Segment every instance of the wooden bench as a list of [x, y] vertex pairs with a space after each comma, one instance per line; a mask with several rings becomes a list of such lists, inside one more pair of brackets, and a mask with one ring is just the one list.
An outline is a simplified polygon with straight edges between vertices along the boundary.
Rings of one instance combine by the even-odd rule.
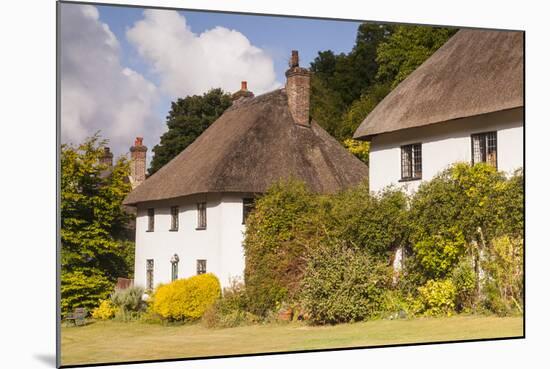
[[68, 314], [65, 318], [66, 321], [70, 321], [74, 322], [75, 326], [78, 326], [80, 322], [80, 324], [85, 324], [86, 320], [87, 310], [84, 308], [75, 308], [73, 312]]

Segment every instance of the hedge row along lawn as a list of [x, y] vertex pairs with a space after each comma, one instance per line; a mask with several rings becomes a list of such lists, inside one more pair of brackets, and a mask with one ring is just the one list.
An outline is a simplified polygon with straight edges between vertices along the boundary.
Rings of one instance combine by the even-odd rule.
[[208, 329], [197, 323], [178, 326], [166, 326], [136, 322], [97, 321], [85, 326], [62, 328], [62, 365], [179, 358], [316, 349], [361, 346], [372, 346], [405, 343], [412, 343], [506, 337], [519, 337], [523, 335], [523, 317], [467, 316], [455, 316], [447, 318], [423, 318], [408, 320], [380, 320], [331, 326], [310, 326], [300, 323], [255, 325], [223, 329]]

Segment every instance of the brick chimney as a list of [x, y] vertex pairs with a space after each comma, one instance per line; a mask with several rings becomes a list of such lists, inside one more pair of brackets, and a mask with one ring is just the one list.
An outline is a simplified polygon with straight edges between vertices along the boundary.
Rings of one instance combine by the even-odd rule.
[[239, 99], [244, 97], [246, 98], [250, 97], [254, 97], [254, 94], [250, 91], [247, 88], [247, 81], [241, 81], [241, 89], [236, 92], [232, 95], [232, 100], [235, 101]]
[[109, 147], [104, 147], [104, 151], [103, 155], [100, 159], [100, 164], [108, 166], [106, 167], [108, 168], [112, 168], [113, 164], [113, 155]]
[[309, 115], [310, 105], [310, 73], [308, 69], [299, 67], [299, 56], [297, 50], [292, 50], [291, 58], [289, 62], [289, 68], [285, 74], [287, 78], [285, 90], [287, 94], [289, 108], [292, 116], [296, 124], [306, 126], [310, 125]]
[[134, 145], [130, 147], [131, 159], [131, 183], [133, 188], [137, 187], [140, 184], [145, 180], [146, 175], [146, 157], [147, 147], [143, 145], [143, 137], [136, 137]]

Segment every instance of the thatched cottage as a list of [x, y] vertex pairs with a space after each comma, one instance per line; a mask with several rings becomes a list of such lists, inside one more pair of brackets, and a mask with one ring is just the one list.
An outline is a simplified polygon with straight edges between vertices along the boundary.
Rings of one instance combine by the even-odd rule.
[[370, 190], [378, 190], [393, 183], [405, 187], [410, 191], [414, 191], [422, 180], [428, 180], [443, 169], [456, 162], [488, 162], [503, 171], [510, 172], [523, 166], [524, 83], [523, 76], [524, 32], [473, 30], [464, 29], [458, 32], [426, 61], [397, 86], [365, 119], [355, 133], [355, 138], [370, 141], [369, 176]]
[[293, 51], [285, 87], [256, 97], [244, 86], [234, 95], [234, 104], [187, 148], [157, 172], [145, 180], [129, 194], [123, 204], [137, 207], [135, 270], [135, 284], [151, 288], [159, 283], [210, 271], [218, 276], [223, 286], [228, 286], [230, 278], [242, 276], [245, 264], [242, 244], [247, 214], [253, 206], [255, 196], [263, 193], [276, 181], [291, 178], [302, 180], [313, 190], [320, 193], [333, 193], [357, 184], [368, 176], [368, 167], [352, 155], [314, 121], [310, 119], [309, 111], [310, 77], [309, 71], [299, 66], [297, 52]]

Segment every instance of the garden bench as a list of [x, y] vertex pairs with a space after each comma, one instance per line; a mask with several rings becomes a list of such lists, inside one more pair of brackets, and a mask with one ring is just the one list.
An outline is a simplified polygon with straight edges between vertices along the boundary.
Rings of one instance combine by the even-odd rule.
[[87, 311], [85, 308], [75, 308], [73, 312], [68, 314], [65, 318], [66, 321], [73, 321], [76, 327], [80, 323], [84, 324], [86, 319]]

